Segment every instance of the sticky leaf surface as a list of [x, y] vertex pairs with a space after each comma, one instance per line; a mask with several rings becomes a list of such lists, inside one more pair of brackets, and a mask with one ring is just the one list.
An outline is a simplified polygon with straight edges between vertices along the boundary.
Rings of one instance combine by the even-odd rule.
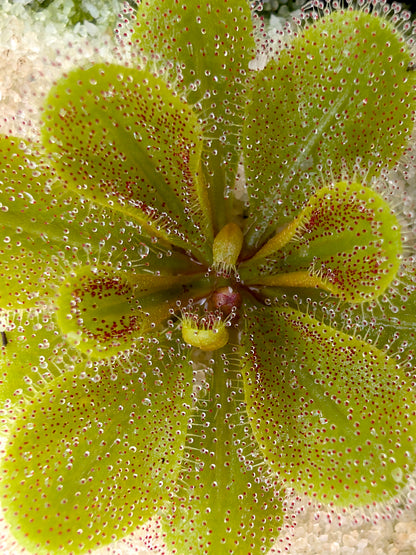
[[[38, 395], [20, 414], [11, 433], [1, 468], [0, 494], [7, 519], [22, 545], [37, 553], [80, 552], [110, 543], [147, 521], [159, 508], [163, 507], [177, 477], [180, 465], [180, 453], [185, 437], [192, 383], [189, 366], [180, 354], [165, 344], [147, 348], [127, 365], [100, 365], [93, 371], [63, 374]], [[153, 362], [153, 371], [149, 372], [149, 361]]]
[[404, 39], [391, 23], [374, 13], [367, 14], [361, 11], [348, 10], [335, 12], [313, 23], [284, 49], [257, 75], [253, 98], [257, 99], [249, 106], [244, 135], [244, 152], [250, 199], [247, 242], [250, 247], [256, 246], [279, 225], [289, 221], [314, 190], [323, 172], [333, 179], [340, 179], [347, 173], [353, 176], [355, 169], [362, 169], [368, 177], [376, 174], [384, 167], [393, 165], [403, 154], [413, 128], [413, 114], [415, 107], [415, 74], [407, 69], [411, 60], [409, 49]]
[[94, 358], [110, 357], [126, 350], [133, 350], [139, 346], [145, 336], [149, 337], [160, 332], [160, 324], [169, 318], [171, 308], [176, 308], [178, 301], [188, 296], [186, 284], [189, 279], [185, 276], [153, 276], [149, 274], [118, 272], [104, 266], [83, 266], [76, 269], [61, 285], [56, 303], [57, 307], [56, 318], [62, 334], [69, 342], [85, 353]]
[[290, 308], [277, 308], [269, 312], [262, 310], [257, 314], [260, 324], [254, 324], [254, 312], [247, 329], [253, 340], [246, 340], [246, 348], [251, 351], [245, 375], [246, 400], [254, 434], [262, 452], [277, 475], [300, 492], [308, 493], [320, 500], [343, 506], [351, 505], [358, 506], [388, 501], [404, 486], [415, 465], [416, 399], [411, 381], [395, 362], [374, 346], [321, 323], [313, 317]]
[[348, 302], [360, 302], [378, 297], [385, 291], [397, 274], [400, 264], [402, 249], [401, 230], [397, 218], [383, 198], [377, 193], [359, 183], [340, 182], [320, 189], [309, 201], [297, 218], [264, 245], [241, 273], [247, 283], [291, 287], [319, 287]]
[[212, 239], [209, 204], [205, 185], [197, 176], [202, 146], [200, 127], [191, 109], [169, 90], [165, 83], [146, 72], [114, 65], [99, 64], [87, 69], [76, 69], [50, 91], [44, 114], [43, 141], [50, 152], [55, 154], [54, 165], [61, 179], [65, 179], [69, 187], [76, 189], [95, 202], [110, 207], [134, 219], [147, 235], [157, 237], [168, 243], [193, 250], [197, 258], [210, 259], [209, 246]]
[[198, 403], [193, 415], [179, 481], [180, 486], [164, 521], [168, 548], [178, 553], [194, 553], [198, 555], [217, 554], [219, 549], [223, 554], [243, 555], [268, 551], [275, 541], [283, 522], [282, 506], [277, 485], [266, 466], [251, 448], [253, 437], [244, 406], [240, 375], [230, 362], [232, 353], [217, 351], [212, 356], [209, 370], [214, 372], [209, 381], [209, 388]]
[[140, 54], [160, 67], [164, 79], [172, 83], [180, 90], [184, 89], [187, 100], [196, 109], [206, 140], [203, 157], [203, 171], [209, 186], [210, 200], [215, 209], [213, 213], [216, 233], [228, 222], [224, 197], [234, 185], [234, 181], [240, 156], [238, 152], [238, 138], [241, 131], [244, 109], [247, 98], [249, 65], [255, 54], [249, 2], [230, 2], [226, 0], [214, 0], [199, 2], [172, 2], [168, 0], [147, 0], [139, 4], [137, 15], [137, 26], [134, 36], [138, 43]]

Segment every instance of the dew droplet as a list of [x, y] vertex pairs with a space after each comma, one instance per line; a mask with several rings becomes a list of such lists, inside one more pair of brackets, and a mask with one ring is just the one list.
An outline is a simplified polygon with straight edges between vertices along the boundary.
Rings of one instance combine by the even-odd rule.
[[391, 475], [394, 481], [398, 482], [402, 482], [403, 478], [403, 472], [401, 468], [396, 468], [392, 470]]

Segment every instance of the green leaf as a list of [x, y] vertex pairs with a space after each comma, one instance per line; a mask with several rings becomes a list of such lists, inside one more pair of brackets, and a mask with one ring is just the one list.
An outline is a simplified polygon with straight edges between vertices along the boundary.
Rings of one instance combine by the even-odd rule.
[[246, 284], [288, 287], [318, 287], [328, 291], [345, 301], [360, 302], [377, 298], [385, 291], [397, 274], [400, 264], [402, 250], [401, 231], [397, 218], [385, 200], [377, 193], [360, 183], [340, 182], [331, 186], [324, 187], [311, 197], [302, 212], [287, 226], [268, 241], [240, 271], [240, 275]]
[[[187, 301], [198, 288], [193, 289], [188, 283], [195, 280], [195, 276], [157, 276], [147, 273], [143, 274], [122, 272], [106, 266], [80, 266], [61, 285], [56, 302], [57, 309], [56, 318], [63, 337], [72, 345], [92, 358], [100, 358], [118, 355], [123, 351], [131, 351], [139, 348], [145, 337], [156, 336], [162, 331], [160, 325], [166, 322], [177, 306], [178, 301]], [[205, 295], [209, 290], [209, 283], [203, 291]]]
[[228, 348], [229, 352], [216, 351], [207, 363], [208, 381], [202, 384], [207, 388], [201, 394], [192, 416], [192, 425], [189, 431], [181, 473], [171, 506], [164, 517], [163, 525], [168, 549], [181, 554], [192, 553], [196, 555], [223, 554], [243, 555], [268, 551], [276, 540], [283, 522], [282, 500], [279, 496], [279, 486], [253, 446], [254, 441], [244, 405], [241, 374], [232, 362], [237, 355]]
[[184, 444], [192, 389], [192, 371], [186, 359], [172, 344], [161, 342], [155, 345], [148, 344], [138, 356], [109, 365], [97, 365], [91, 369], [78, 367], [76, 374], [65, 373], [44, 390], [18, 415], [6, 447], [1, 469], [0, 495], [6, 518], [19, 542], [30, 551], [39, 554], [64, 552], [79, 553], [108, 544], [125, 535], [151, 518], [157, 510], [165, 506], [180, 469], [181, 450]]
[[[50, 296], [55, 292], [49, 286], [49, 281], [62, 272], [57, 262], [68, 238], [67, 228], [71, 218], [68, 202], [71, 198], [65, 197], [59, 186], [52, 191], [53, 174], [36, 151], [38, 145], [25, 143], [20, 139], [16, 138], [0, 137], [0, 200], [2, 245], [0, 251], [0, 305], [3, 310], [19, 309], [39, 306], [39, 300]], [[73, 247], [79, 246], [87, 239], [80, 228], [74, 239]]]
[[13, 320], [5, 322], [7, 344], [0, 347], [0, 413], [3, 418], [1, 423], [8, 424], [7, 420], [9, 416], [14, 419], [17, 405], [23, 405], [41, 389], [45, 387], [65, 370], [73, 370], [74, 365], [80, 362], [80, 354], [75, 352], [70, 347], [61, 337], [54, 321], [53, 315], [44, 314], [40, 316], [38, 312], [32, 311], [17, 314]]
[[211, 216], [206, 187], [199, 174], [202, 145], [202, 131], [192, 110], [170, 90], [166, 83], [147, 72], [115, 65], [98, 64], [88, 69], [76, 69], [51, 89], [44, 113], [43, 141], [47, 149], [54, 154], [53, 164], [62, 180], [94, 202], [112, 208], [138, 223], [146, 235], [157, 237], [163, 241], [192, 251], [196, 258], [208, 263], [211, 259], [210, 246], [212, 242]]
[[98, 208], [75, 193], [67, 190], [60, 183], [40, 152], [40, 145], [16, 138], [0, 137], [0, 200], [2, 244], [0, 251], [0, 311], [7, 320], [8, 312], [49, 307], [59, 288], [63, 274], [82, 264], [98, 262], [113, 262], [114, 268], [157, 274], [197, 273], [200, 268], [188, 256], [168, 248], [153, 238], [146, 237], [140, 234], [141, 228], [132, 221], [102, 207]]
[[250, 206], [247, 223], [248, 234], [246, 238], [249, 249], [256, 249], [280, 226], [290, 221], [322, 181], [322, 172], [328, 181], [339, 180], [361, 171], [367, 180], [398, 161], [407, 147], [413, 127], [413, 115], [415, 108], [415, 72], [407, 71], [411, 59], [409, 46], [394, 25], [376, 12], [368, 13], [357, 10], [350, 9], [343, 11], [336, 11], [311, 24], [291, 41], [257, 76], [253, 92], [253, 101], [248, 109], [244, 137], [245, 168], [250, 198]]
[[224, 194], [228, 195], [233, 187], [239, 160], [238, 143], [248, 91], [249, 73], [249, 62], [255, 57], [255, 49], [249, 2], [233, 0], [211, 0], [207, 2], [180, 2], [169, 0], [150, 0], [139, 4], [137, 15], [137, 27], [133, 36], [140, 49], [140, 55], [158, 66], [167, 82], [174, 83], [179, 91], [184, 90], [188, 102], [198, 114], [206, 141], [204, 146], [203, 167], [205, 178], [209, 184], [209, 194], [214, 209], [215, 234], [227, 223], [229, 217], [224, 200]]
[[332, 324], [349, 333], [362, 338], [388, 353], [410, 376], [415, 376], [416, 344], [416, 270], [415, 261], [411, 258], [404, 261], [398, 273], [397, 277], [386, 292], [373, 302], [362, 305], [351, 305], [338, 309], [332, 299], [328, 299], [323, 307], [318, 304], [314, 310], [318, 317], [323, 317], [323, 311], [329, 316]]
[[[414, 376], [415, 375], [416, 345], [416, 267], [414, 259], [409, 259], [402, 266], [396, 280], [392, 284], [391, 288], [380, 298], [378, 303], [373, 303], [365, 307], [366, 311], [360, 314], [362, 321], [356, 329], [356, 333], [360, 333], [364, 336], [366, 332], [374, 343], [390, 349], [395, 355], [396, 360]], [[353, 307], [343, 315], [353, 322], [357, 322], [358, 307]]]
[[384, 352], [412, 376], [415, 376], [414, 363], [416, 359], [416, 265], [412, 257], [403, 261], [396, 277], [385, 292], [376, 299], [370, 302], [350, 304], [340, 304], [339, 300], [320, 290], [293, 288], [289, 292], [287, 288], [265, 287], [262, 292], [268, 303], [283, 304], [307, 312], [318, 320], [324, 322], [331, 327], [337, 329], [373, 345]]
[[254, 434], [263, 453], [273, 470], [283, 480], [302, 493], [307, 493], [318, 500], [341, 506], [372, 506], [379, 502], [385, 503], [400, 494], [416, 464], [416, 450], [414, 440], [416, 433], [416, 400], [412, 381], [395, 362], [380, 350], [366, 342], [325, 325], [309, 315], [287, 307], [248, 310], [245, 350], [252, 353], [248, 358], [244, 379], [245, 383], [247, 408]]

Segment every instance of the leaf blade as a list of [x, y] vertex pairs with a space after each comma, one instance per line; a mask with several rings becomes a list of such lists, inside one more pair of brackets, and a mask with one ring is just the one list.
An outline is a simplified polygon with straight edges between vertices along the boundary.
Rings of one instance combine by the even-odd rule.
[[[19, 541], [30, 550], [40, 553], [56, 552], [60, 550], [77, 553], [111, 543], [151, 518], [156, 510], [164, 506], [180, 467], [180, 453], [185, 437], [192, 384], [190, 367], [177, 350], [166, 344], [161, 345], [165, 351], [162, 358], [160, 348], [150, 345], [142, 352], [154, 360], [154, 372], [147, 374], [145, 357], [137, 357], [134, 365], [116, 368], [103, 365], [96, 368], [97, 373], [86, 370], [87, 378], [67, 373], [57, 379], [25, 408], [18, 419], [2, 463], [0, 488], [6, 517]], [[168, 363], [174, 371], [165, 372]]]
[[[252, 102], [248, 109], [244, 138], [244, 153], [250, 201], [247, 242], [248, 248], [253, 250], [261, 246], [277, 226], [289, 222], [322, 180], [322, 171], [326, 180], [340, 180], [361, 170], [367, 179], [394, 165], [406, 150], [414, 123], [415, 89], [415, 76], [406, 70], [411, 62], [410, 48], [398, 30], [381, 15], [350, 9], [333, 12], [310, 25], [271, 61], [256, 79], [253, 96], [262, 100], [260, 104]], [[264, 137], [260, 146], [255, 139], [260, 136]]]
[[214, 555], [220, 549], [223, 554], [243, 555], [268, 551], [274, 544], [284, 523], [284, 515], [279, 485], [253, 447], [253, 439], [242, 397], [240, 368], [233, 365], [235, 354], [230, 347], [213, 353], [207, 367], [210, 376], [204, 386], [208, 389], [201, 396], [194, 410], [177, 491], [164, 518], [162, 526], [166, 534], [168, 548], [181, 553], [191, 552], [200, 555]]
[[321, 501], [339, 506], [371, 506], [378, 502], [387, 503], [403, 488], [416, 463], [416, 453], [413, 439], [416, 429], [416, 399], [409, 379], [382, 351], [360, 340], [330, 328], [308, 315], [287, 307], [262, 312], [262, 330], [259, 336], [259, 325], [252, 324], [248, 330], [254, 338], [251, 348], [253, 355], [245, 374], [246, 399], [254, 433], [262, 451], [272, 468], [283, 481]]
[[56, 319], [62, 336], [72, 345], [93, 359], [106, 358], [137, 350], [147, 338], [159, 335], [174, 311], [178, 309], [178, 302], [186, 302], [193, 294], [201, 296], [209, 290], [210, 284], [205, 279], [198, 280], [196, 275], [156, 276], [148, 273], [124, 272], [102, 265], [77, 267], [62, 283], [56, 300]]
[[190, 248], [194, 254], [206, 261], [210, 260], [209, 245], [212, 240], [211, 218], [205, 183], [201, 182], [198, 174], [202, 144], [200, 127], [191, 109], [171, 91], [164, 82], [148, 73], [115, 65], [98, 64], [89, 68], [74, 70], [50, 91], [43, 117], [42, 141], [49, 152], [54, 155], [53, 163], [59, 176], [67, 182], [70, 188], [79, 191], [93, 201], [118, 211], [137, 221], [145, 233], [185, 249]]
[[287, 287], [318, 287], [347, 302], [362, 302], [376, 299], [385, 292], [398, 273], [403, 252], [401, 228], [397, 217], [383, 197], [368, 187], [358, 182], [338, 182], [320, 189], [310, 199], [299, 215], [287, 226], [273, 237], [250, 259], [242, 265], [241, 276], [247, 284]]
[[[0, 305], [2, 316], [7, 321], [15, 318], [19, 311], [49, 309], [65, 274], [69, 275], [74, 268], [99, 261], [109, 263], [121, 270], [140, 273], [145, 271], [152, 275], [186, 275], [199, 272], [199, 267], [182, 252], [170, 250], [164, 242], [143, 235], [139, 226], [133, 222], [102, 207], [98, 207], [75, 193], [67, 190], [57, 179], [40, 144], [29, 142], [25, 145], [20, 138], [2, 137], [0, 141], [0, 193], [1, 215], [0, 228], [4, 236], [0, 260]], [[123, 253], [113, 262], [116, 253]]]
[[168, 0], [151, 0], [139, 5], [137, 15], [137, 27], [132, 37], [138, 42], [140, 55], [157, 64], [166, 80], [185, 93], [187, 100], [197, 110], [206, 140], [203, 157], [203, 171], [209, 190], [211, 204], [214, 208], [215, 234], [229, 221], [225, 206], [224, 196], [228, 197], [233, 188], [240, 156], [238, 143], [243, 121], [243, 114], [250, 78], [249, 64], [255, 55], [255, 48], [249, 3], [224, 0], [212, 0], [208, 2], [182, 4]]

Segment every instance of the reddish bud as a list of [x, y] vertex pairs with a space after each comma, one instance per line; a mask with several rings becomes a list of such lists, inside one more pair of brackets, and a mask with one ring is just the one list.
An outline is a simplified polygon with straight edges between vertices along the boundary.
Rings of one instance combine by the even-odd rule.
[[215, 310], [220, 310], [224, 316], [228, 316], [232, 311], [236, 311], [241, 305], [241, 296], [239, 292], [230, 286], [226, 286], [218, 289], [214, 292], [211, 298], [212, 308]]

